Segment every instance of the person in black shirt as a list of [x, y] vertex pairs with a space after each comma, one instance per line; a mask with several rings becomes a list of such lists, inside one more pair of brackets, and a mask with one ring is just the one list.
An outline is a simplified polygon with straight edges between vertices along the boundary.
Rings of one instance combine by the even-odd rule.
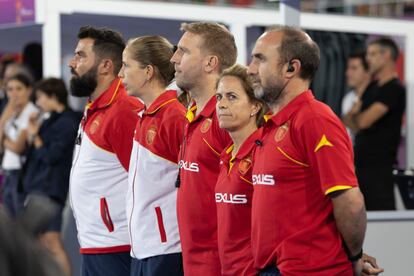
[[33, 194], [39, 194], [46, 195], [56, 203], [58, 207], [58, 211], [45, 228], [39, 238], [41, 242], [52, 254], [66, 275], [71, 275], [69, 260], [64, 250], [60, 235], [62, 220], [62, 215], [68, 191], [70, 170], [71, 169], [72, 155], [81, 114], [71, 111], [67, 104], [67, 98], [68, 94], [65, 85], [61, 79], [53, 78], [48, 78], [39, 82], [35, 88], [36, 94], [36, 103], [45, 114], [51, 114], [41, 124], [37, 114], [32, 115], [29, 122], [27, 142], [30, 146], [27, 153], [27, 160], [22, 170], [23, 187], [23, 191], [26, 196]]
[[350, 112], [345, 117], [344, 123], [357, 133], [355, 140], [355, 167], [360, 187], [364, 195], [367, 210], [395, 210], [394, 188], [392, 171], [395, 164], [400, 139], [402, 120], [405, 108], [406, 94], [405, 88], [399, 81], [395, 68], [395, 63], [399, 55], [399, 50], [394, 41], [388, 38], [379, 38], [368, 45], [366, 58], [375, 80], [367, 88], [361, 99], [357, 100]]

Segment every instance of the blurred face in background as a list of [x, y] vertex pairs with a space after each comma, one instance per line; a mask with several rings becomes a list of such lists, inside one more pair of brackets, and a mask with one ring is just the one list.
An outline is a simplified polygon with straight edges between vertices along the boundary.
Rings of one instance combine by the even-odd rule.
[[6, 90], [7, 96], [11, 105], [15, 108], [23, 108], [29, 101], [32, 87], [28, 86], [16, 79], [10, 79], [6, 84]]
[[41, 90], [37, 90], [36, 93], [36, 105], [44, 112], [50, 112], [54, 110], [53, 108], [56, 104], [57, 101], [55, 97], [51, 97]]
[[370, 73], [374, 75], [378, 73], [385, 67], [388, 62], [390, 62], [390, 55], [389, 51], [388, 51], [377, 44], [372, 44], [367, 47], [366, 58], [367, 62], [369, 66]]
[[347, 81], [347, 85], [352, 88], [356, 88], [370, 79], [370, 75], [369, 71], [364, 68], [362, 60], [359, 58], [349, 58], [347, 63], [346, 76]]

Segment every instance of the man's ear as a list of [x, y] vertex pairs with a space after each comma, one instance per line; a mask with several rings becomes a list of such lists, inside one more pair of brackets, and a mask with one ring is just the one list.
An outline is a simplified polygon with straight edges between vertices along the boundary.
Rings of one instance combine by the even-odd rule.
[[294, 77], [294, 76], [298, 74], [301, 69], [301, 64], [300, 60], [296, 59], [292, 59], [286, 66], [286, 72], [285, 74], [286, 78], [290, 79]]
[[102, 59], [102, 60], [98, 66], [98, 73], [101, 74], [105, 75], [110, 74], [115, 74], [115, 72], [113, 72], [114, 68], [112, 60], [108, 59]]
[[204, 70], [209, 73], [213, 71], [218, 69], [219, 65], [219, 61], [218, 57], [214, 55], [210, 55], [205, 58], [204, 66]]

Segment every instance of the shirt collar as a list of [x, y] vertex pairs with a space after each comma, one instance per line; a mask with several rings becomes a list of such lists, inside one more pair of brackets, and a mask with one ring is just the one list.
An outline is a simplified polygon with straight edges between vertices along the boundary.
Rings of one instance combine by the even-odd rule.
[[153, 103], [150, 106], [144, 113], [145, 114], [151, 115], [154, 114], [160, 110], [161, 108], [170, 103], [177, 100], [177, 92], [174, 90], [167, 90], [157, 97]]
[[295, 98], [284, 107], [278, 113], [274, 114], [271, 118], [266, 121], [268, 122], [272, 122], [276, 125], [279, 126], [283, 124], [289, 120], [292, 114], [298, 110], [304, 103], [310, 101], [314, 99], [314, 97], [311, 90], [306, 90]]
[[115, 78], [112, 82], [108, 89], [103, 92], [99, 97], [92, 102], [87, 102], [89, 103], [85, 107], [90, 110], [94, 110], [109, 107], [117, 97], [119, 95], [122, 93], [125, 93], [124, 87], [119, 78]]
[[[241, 160], [251, 153], [252, 149], [260, 143], [261, 143], [260, 139], [261, 139], [263, 133], [263, 129], [259, 128], [250, 135], [243, 143], [239, 149], [237, 154], [236, 155], [235, 159], [237, 159]], [[225, 162], [229, 162], [232, 158], [232, 153], [234, 146], [233, 141], [230, 145], [225, 148], [221, 155], [221, 159]]]
[[196, 118], [195, 115], [197, 108], [195, 101], [188, 110], [186, 114], [186, 117], [190, 123], [196, 120], [202, 116], [203, 117], [212, 117], [210, 116], [214, 113], [216, 106], [216, 97], [214, 96], [210, 98], [210, 99], [207, 103], [204, 108], [199, 114]]

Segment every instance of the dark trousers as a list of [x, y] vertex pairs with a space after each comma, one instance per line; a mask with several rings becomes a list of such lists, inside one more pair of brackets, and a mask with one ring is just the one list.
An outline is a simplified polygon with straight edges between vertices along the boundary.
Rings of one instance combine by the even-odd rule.
[[3, 185], [3, 203], [9, 213], [13, 217], [15, 217], [19, 211], [23, 208], [24, 199], [24, 195], [19, 191], [19, 186], [20, 174], [21, 170], [6, 170]]
[[182, 253], [174, 253], [172, 254], [168, 254], [162, 255], [141, 259], [132, 258], [131, 269], [131, 276], [184, 276], [182, 258]]
[[264, 269], [259, 272], [259, 276], [282, 276], [280, 272], [276, 266], [270, 266], [272, 267], [268, 267]]
[[364, 196], [365, 200], [366, 209], [371, 211], [380, 210], [395, 210], [394, 186], [393, 177], [392, 170], [393, 172], [393, 165], [374, 165], [376, 166], [356, 167], [356, 173], [358, 180], [360, 188]]
[[81, 276], [130, 276], [131, 257], [129, 252], [123, 252], [121, 253], [95, 254], [82, 254], [82, 261]]

